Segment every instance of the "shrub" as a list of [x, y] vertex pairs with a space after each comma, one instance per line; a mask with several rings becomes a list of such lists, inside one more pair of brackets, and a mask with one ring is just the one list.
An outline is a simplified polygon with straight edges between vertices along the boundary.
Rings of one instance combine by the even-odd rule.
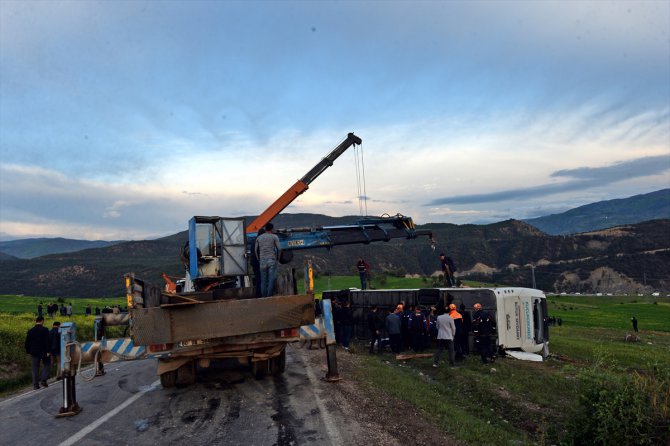
[[601, 365], [580, 374], [580, 389], [579, 404], [572, 416], [569, 443], [577, 445], [587, 444], [592, 445], [649, 445], [666, 444], [670, 439], [670, 413], [669, 409], [670, 385], [669, 372], [663, 368], [653, 368], [652, 376], [635, 373], [619, 374], [607, 372]]

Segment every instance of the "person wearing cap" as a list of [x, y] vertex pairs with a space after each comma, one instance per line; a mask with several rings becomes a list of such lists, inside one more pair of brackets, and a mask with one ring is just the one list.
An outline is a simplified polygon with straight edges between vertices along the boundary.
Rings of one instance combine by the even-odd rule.
[[462, 315], [456, 310], [456, 304], [449, 304], [449, 315], [454, 321], [456, 330], [454, 340], [454, 346], [456, 357], [456, 359], [461, 360], [464, 358], [465, 350], [464, 346], [466, 338], [466, 334], [464, 328], [464, 324]]
[[475, 336], [476, 342], [478, 344], [482, 363], [487, 363], [492, 362], [495, 358], [495, 353], [491, 345], [491, 339], [495, 329], [495, 325], [492, 317], [487, 311], [483, 310], [480, 303], [475, 303], [473, 307], [475, 311], [472, 317], [472, 322], [473, 332]]
[[455, 365], [454, 337], [456, 333], [456, 329], [454, 319], [442, 309], [440, 314], [437, 318], [437, 322], [438, 332], [437, 337], [438, 345], [438, 349], [434, 355], [433, 360], [433, 367], [437, 368], [440, 356], [446, 347], [448, 350], [450, 367]]

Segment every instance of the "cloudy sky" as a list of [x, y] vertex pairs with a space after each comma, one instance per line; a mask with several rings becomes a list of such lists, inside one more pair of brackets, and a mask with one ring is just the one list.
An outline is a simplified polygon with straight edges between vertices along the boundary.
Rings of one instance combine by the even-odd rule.
[[[670, 187], [670, 1], [529, 2], [311, 1], [240, 2], [228, 1], [0, 1], [0, 237], [64, 237], [84, 239], [134, 239], [159, 237], [184, 230], [191, 215], [257, 215], [352, 131], [364, 140], [359, 150], [348, 149], [286, 212], [315, 212], [334, 216], [383, 213], [412, 215], [416, 222], [485, 223], [511, 218], [531, 218], [606, 199], [620, 198]], [[357, 166], [366, 183], [357, 183]], [[363, 207], [357, 196], [368, 197]]]

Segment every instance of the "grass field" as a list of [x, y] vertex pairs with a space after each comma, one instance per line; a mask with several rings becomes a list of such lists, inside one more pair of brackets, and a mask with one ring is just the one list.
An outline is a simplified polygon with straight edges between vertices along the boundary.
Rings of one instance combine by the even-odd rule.
[[[367, 286], [371, 289], [403, 289], [426, 288], [433, 287], [430, 278], [413, 278], [373, 275]], [[321, 275], [315, 279], [315, 295], [320, 296], [323, 291], [332, 290], [341, 290], [360, 287], [360, 281], [358, 276], [331, 276]], [[486, 285], [479, 282], [469, 281], [463, 281], [464, 285], [473, 287]], [[298, 287], [300, 292], [304, 292], [304, 284], [301, 280]]]
[[102, 309], [106, 306], [118, 305], [122, 306], [126, 305], [126, 297], [110, 298], [78, 298], [66, 299], [58, 301], [54, 298], [42, 297], [36, 297], [9, 295], [0, 295], [0, 312], [5, 313], [18, 314], [27, 313], [37, 315], [37, 307], [39, 303], [43, 304], [45, 318], [46, 316], [46, 305], [52, 302], [56, 302], [60, 305], [61, 301], [67, 303], [73, 303], [73, 315], [79, 314], [84, 315], [86, 304], [90, 304], [92, 308], [98, 307]]
[[[378, 357], [362, 354], [363, 364], [357, 372], [359, 378], [372, 386], [384, 389], [396, 397], [411, 403], [457, 439], [467, 444], [496, 445], [523, 444], [571, 444], [576, 442], [570, 436], [576, 419], [587, 421], [578, 410], [590, 376], [613, 384], [612, 400], [598, 403], [618, 408], [615, 400], [626, 392], [625, 386], [634, 386], [634, 395], [649, 394], [648, 408], [656, 418], [664, 421], [664, 436], [660, 443], [639, 437], [639, 441], [630, 442], [630, 436], [613, 443], [608, 440], [600, 443], [594, 438], [589, 444], [666, 444], [670, 439], [668, 424], [670, 417], [670, 298], [562, 296], [550, 298], [550, 315], [562, 318], [562, 326], [551, 327], [550, 358], [542, 363], [520, 361], [510, 358], [499, 358], [493, 366], [481, 365], [478, 357], [470, 356], [456, 369], [443, 366], [434, 370], [430, 357], [397, 362], [389, 353]], [[627, 332], [632, 332], [632, 314], [640, 321], [639, 342], [624, 342]], [[619, 415], [616, 428], [625, 432], [627, 419], [639, 416], [636, 411]], [[358, 351], [365, 351], [366, 347], [358, 344]]]
[[[35, 297], [8, 295], [0, 295], [0, 395], [31, 383], [30, 370], [30, 359], [24, 350], [24, 342], [27, 331], [34, 325], [37, 314], [37, 306], [40, 302], [44, 305], [45, 326], [51, 329], [53, 321], [68, 322], [75, 322], [77, 331], [77, 339], [81, 341], [93, 340], [93, 328], [94, 316], [84, 316], [86, 304], [91, 304], [91, 308], [126, 304], [125, 297], [113, 298], [68, 299], [64, 301], [73, 303], [73, 314], [71, 318], [57, 315], [51, 320], [46, 314], [46, 304], [57, 301], [56, 299], [41, 297]], [[118, 327], [113, 327], [112, 330], [119, 331]]]

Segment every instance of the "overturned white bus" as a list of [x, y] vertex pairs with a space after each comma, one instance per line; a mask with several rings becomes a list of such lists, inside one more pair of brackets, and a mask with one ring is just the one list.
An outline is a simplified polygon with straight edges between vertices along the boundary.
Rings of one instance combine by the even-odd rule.
[[[324, 291], [323, 297], [342, 302], [348, 300], [352, 306], [354, 317], [354, 335], [362, 340], [368, 337], [366, 314], [374, 305], [383, 310], [392, 310], [402, 301], [408, 307], [418, 305], [426, 310], [431, 307], [446, 308], [453, 303], [467, 321], [473, 312], [474, 303], [480, 303], [483, 309], [493, 315], [497, 323], [496, 344], [500, 350], [518, 350], [530, 353], [538, 353], [545, 357], [549, 354], [548, 345], [549, 341], [548, 316], [546, 297], [542, 291], [528, 288], [506, 287], [504, 288], [439, 288], [383, 290], [360, 290]], [[471, 348], [474, 348], [474, 335], [470, 332], [468, 337]]]

